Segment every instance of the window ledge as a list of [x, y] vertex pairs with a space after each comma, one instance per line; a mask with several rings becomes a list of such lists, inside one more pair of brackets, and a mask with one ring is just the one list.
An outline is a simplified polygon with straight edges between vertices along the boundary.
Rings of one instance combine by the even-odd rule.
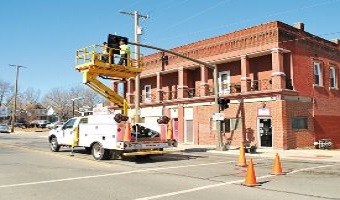
[[295, 132], [302, 132], [309, 131], [309, 129], [292, 129], [294, 133]]
[[314, 84], [313, 83], [313, 87], [320, 87], [320, 88], [325, 86], [322, 85]]
[[339, 90], [339, 88], [335, 87], [329, 87], [329, 90]]

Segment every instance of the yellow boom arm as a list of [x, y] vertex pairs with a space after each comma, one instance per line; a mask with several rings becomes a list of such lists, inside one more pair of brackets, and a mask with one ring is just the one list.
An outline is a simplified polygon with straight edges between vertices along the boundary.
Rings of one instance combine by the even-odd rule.
[[101, 95], [108, 100], [116, 105], [121, 109], [123, 114], [127, 115], [129, 105], [127, 101], [113, 90], [98, 80], [97, 78], [101, 76], [105, 77], [109, 79], [122, 79], [133, 78], [137, 76], [141, 72], [141, 68], [139, 68], [138, 61], [131, 59], [128, 53], [126, 65], [120, 65], [114, 64], [114, 49], [109, 48], [109, 53], [105, 55], [109, 56], [109, 60], [108, 64], [101, 59], [103, 54], [98, 50], [103, 47], [99, 45], [93, 45], [81, 49], [76, 52], [76, 69], [83, 74], [83, 83], [85, 84]]

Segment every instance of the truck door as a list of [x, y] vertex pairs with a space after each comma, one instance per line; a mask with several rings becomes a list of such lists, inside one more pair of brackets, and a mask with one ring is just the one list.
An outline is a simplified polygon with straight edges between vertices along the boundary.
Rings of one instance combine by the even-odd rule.
[[61, 143], [65, 145], [72, 145], [73, 140], [74, 136], [73, 130], [74, 128], [74, 124], [76, 120], [77, 119], [71, 119], [67, 121], [62, 128], [62, 136]]

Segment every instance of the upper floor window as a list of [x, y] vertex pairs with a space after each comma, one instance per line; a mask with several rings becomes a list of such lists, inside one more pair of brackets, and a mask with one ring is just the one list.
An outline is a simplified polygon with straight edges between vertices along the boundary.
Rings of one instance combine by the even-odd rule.
[[151, 101], [151, 85], [145, 85], [145, 101], [147, 102]]
[[219, 85], [219, 91], [220, 95], [223, 95], [230, 94], [230, 71], [222, 71], [224, 72], [219, 72], [219, 81], [218, 79]]
[[314, 84], [320, 86], [322, 86], [322, 81], [323, 83], [322, 76], [322, 72], [320, 63], [315, 62], [314, 65]]
[[337, 81], [337, 72], [335, 66], [331, 66], [330, 69], [330, 86], [331, 88], [335, 88], [339, 87], [336, 85], [338, 84]]

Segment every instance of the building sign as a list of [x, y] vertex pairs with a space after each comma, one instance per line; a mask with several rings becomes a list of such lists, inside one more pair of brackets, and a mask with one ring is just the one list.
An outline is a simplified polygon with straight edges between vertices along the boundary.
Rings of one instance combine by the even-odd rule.
[[258, 108], [257, 113], [258, 116], [271, 116], [271, 109], [269, 108]]
[[8, 115], [8, 111], [7, 107], [3, 106], [1, 106], [0, 109], [0, 117], [7, 117]]
[[213, 118], [212, 116], [213, 121], [222, 121], [226, 118], [225, 117], [224, 113], [213, 113]]

